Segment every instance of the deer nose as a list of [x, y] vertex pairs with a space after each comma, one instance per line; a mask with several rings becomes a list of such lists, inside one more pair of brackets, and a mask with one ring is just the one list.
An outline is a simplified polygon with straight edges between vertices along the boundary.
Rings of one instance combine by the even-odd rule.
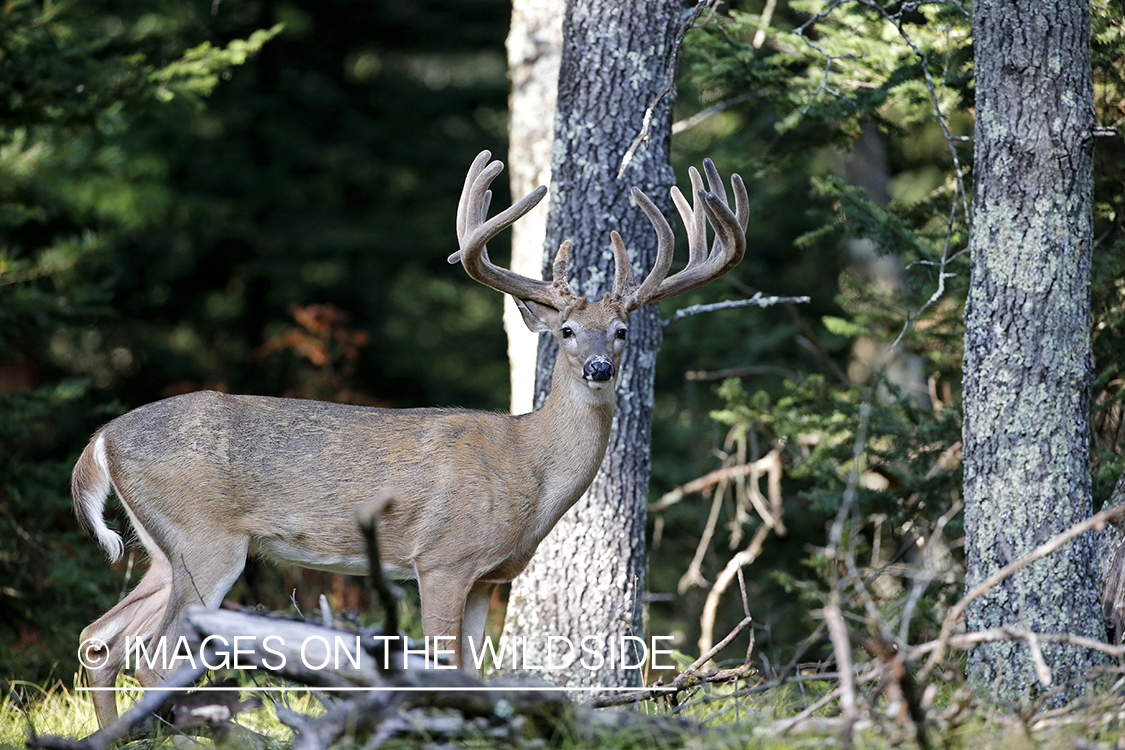
[[583, 375], [585, 379], [598, 382], [604, 382], [609, 380], [613, 377], [615, 372], [613, 364], [605, 356], [596, 356], [591, 358], [584, 364]]

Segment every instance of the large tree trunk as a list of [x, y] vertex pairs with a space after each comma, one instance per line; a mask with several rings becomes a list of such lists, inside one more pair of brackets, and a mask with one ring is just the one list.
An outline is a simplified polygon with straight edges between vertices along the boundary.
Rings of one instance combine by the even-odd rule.
[[[629, 187], [639, 185], [668, 215], [671, 207], [667, 189], [674, 182], [669, 163], [671, 96], [665, 98], [652, 117], [648, 145], [639, 149], [621, 181], [615, 178], [621, 159], [641, 128], [645, 109], [665, 84], [665, 65], [683, 11], [678, 0], [573, 0], [567, 4], [552, 163], [551, 199], [546, 242], [552, 254], [564, 238], [572, 238], [571, 263], [575, 290], [592, 298], [600, 298], [613, 280], [613, 264], [609, 233], [615, 229], [623, 235], [638, 276], [648, 272], [655, 260], [656, 239], [650, 224], [629, 196]], [[566, 685], [619, 686], [639, 684], [641, 670], [622, 670], [619, 651], [621, 636], [643, 636], [642, 608], [645, 585], [645, 528], [650, 459], [653, 372], [661, 335], [657, 308], [650, 306], [633, 313], [618, 382], [617, 410], [605, 460], [589, 491], [546, 538], [526, 571], [512, 585], [505, 634], [526, 641], [529, 663], [545, 665], [548, 636], [564, 636], [577, 646], [586, 636], [612, 642], [615, 659], [597, 668], [594, 656], [548, 675]], [[541, 339], [537, 403], [545, 396], [554, 359], [553, 339]]]
[[[1097, 536], [1096, 549], [1096, 564], [1098, 588], [1102, 593], [1102, 612], [1111, 636], [1111, 643], [1120, 644], [1125, 636], [1125, 520], [1120, 519], [1111, 523]], [[1110, 499], [1103, 506], [1102, 511], [1115, 509], [1125, 504], [1125, 472], [1119, 477]]]
[[[550, 162], [554, 130], [555, 105], [562, 45], [562, 24], [564, 5], [563, 0], [514, 0], [511, 27], [507, 42], [508, 62], [512, 85], [509, 106], [510, 115], [508, 160], [512, 196], [524, 196], [541, 184], [549, 184], [551, 176]], [[504, 295], [504, 325], [507, 333], [511, 386], [511, 413], [516, 414], [530, 412], [534, 405], [535, 376], [538, 336], [527, 329], [512, 297]], [[538, 278], [543, 267], [544, 245], [548, 204], [541, 203], [512, 226], [511, 270], [525, 276]]]
[[[1083, 0], [1038, 4], [995, 0], [976, 2], [973, 12], [976, 83], [976, 115], [971, 282], [965, 313], [964, 412], [964, 476], [967, 567], [968, 588], [1091, 513], [1091, 484], [1088, 453], [1091, 372], [1090, 307], [1093, 112], [1088, 4]], [[1020, 571], [971, 605], [966, 624], [973, 631], [1006, 624], [1037, 632], [1074, 634], [1102, 640], [1106, 636], [1098, 606], [1090, 535]], [[970, 677], [980, 693], [1012, 700], [1038, 689], [1027, 647], [1019, 641], [979, 646], [969, 658]], [[1099, 660], [1093, 653], [1076, 647], [1042, 644], [1057, 683]]]

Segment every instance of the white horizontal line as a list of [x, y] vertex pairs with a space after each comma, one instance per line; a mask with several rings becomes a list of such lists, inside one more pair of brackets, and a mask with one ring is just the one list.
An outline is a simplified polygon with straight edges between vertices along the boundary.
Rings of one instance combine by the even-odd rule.
[[363, 692], [400, 691], [409, 692], [420, 691], [433, 692], [437, 691], [456, 692], [556, 692], [579, 691], [630, 692], [666, 691], [676, 689], [669, 686], [634, 687], [596, 687], [584, 686], [570, 687], [548, 686], [541, 687], [451, 686], [424, 687], [420, 686], [317, 687], [305, 686], [277, 687], [226, 687], [218, 686], [192, 687], [86, 687], [76, 687], [79, 692], [258, 692], [320, 691], [325, 692]]

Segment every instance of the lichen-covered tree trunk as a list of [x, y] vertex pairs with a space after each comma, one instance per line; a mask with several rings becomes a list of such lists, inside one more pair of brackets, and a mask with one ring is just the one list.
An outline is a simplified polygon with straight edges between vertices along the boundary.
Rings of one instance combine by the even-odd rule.
[[[1120, 644], [1125, 636], [1125, 520], [1120, 519], [1110, 523], [1096, 537], [1095, 547], [1096, 552], [1097, 589], [1102, 596], [1102, 613], [1111, 637], [1111, 643]], [[1111, 497], [1102, 507], [1103, 512], [1125, 505], [1125, 471], [1119, 477]]]
[[[599, 299], [613, 281], [613, 264], [609, 233], [615, 229], [622, 233], [637, 275], [647, 273], [655, 261], [656, 239], [650, 224], [629, 196], [629, 189], [637, 184], [669, 215], [671, 95], [664, 98], [651, 120], [648, 143], [638, 150], [622, 180], [615, 179], [623, 156], [641, 129], [645, 109], [665, 85], [665, 66], [683, 12], [678, 0], [570, 0], [566, 10], [552, 164], [551, 194], [546, 243], [551, 256], [563, 239], [572, 239], [571, 261], [572, 285], [582, 294]], [[658, 309], [651, 305], [631, 315], [628, 341], [618, 379], [617, 410], [605, 460], [591, 488], [545, 539], [528, 568], [513, 582], [504, 634], [526, 643], [529, 663], [545, 667], [550, 636], [562, 636], [580, 648], [583, 639], [606, 660], [581, 652], [582, 659], [546, 675], [562, 684], [609, 687], [639, 684], [642, 671], [623, 669], [620, 651], [622, 636], [642, 636], [642, 608], [645, 585], [645, 526], [650, 461], [654, 366], [661, 339]], [[536, 401], [543, 401], [555, 353], [541, 339]], [[555, 662], [565, 662], [556, 648]]]
[[[512, 196], [528, 195], [536, 186], [550, 183], [551, 145], [553, 141], [555, 108], [562, 43], [563, 0], [513, 0], [512, 25], [506, 44], [511, 82], [508, 162]], [[511, 412], [516, 415], [531, 411], [534, 404], [537, 335], [528, 330], [512, 298], [504, 295], [504, 325], [507, 333], [511, 381]], [[544, 201], [512, 226], [511, 269], [521, 275], [538, 278], [543, 265], [543, 251], [548, 204]]]
[[[964, 482], [968, 588], [1091, 513], [1088, 414], [1092, 364], [1090, 324], [1093, 105], [1092, 101], [1089, 6], [1082, 0], [1034, 4], [1007, 0], [978, 0], [973, 11], [976, 84], [976, 113], [971, 280], [965, 314], [964, 411]], [[1021, 570], [971, 605], [966, 626], [973, 631], [1006, 624], [1041, 633], [1070, 633], [1101, 640], [1106, 636], [1098, 605], [1090, 535]], [[970, 677], [981, 694], [1015, 699], [1039, 689], [1026, 644], [1011, 641], [981, 645], [970, 656]], [[1098, 661], [1094, 653], [1073, 646], [1042, 644], [1056, 684]]]

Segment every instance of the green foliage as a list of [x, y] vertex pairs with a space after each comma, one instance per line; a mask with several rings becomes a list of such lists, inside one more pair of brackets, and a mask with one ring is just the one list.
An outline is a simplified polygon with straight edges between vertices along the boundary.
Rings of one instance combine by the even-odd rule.
[[[744, 569], [751, 610], [763, 627], [757, 643], [772, 662], [785, 659], [817, 623], [801, 615], [820, 603], [835, 570], [824, 552], [827, 530], [850, 492], [855, 503], [844, 525], [844, 544], [870, 570], [897, 550], [902, 562], [911, 562], [910, 541], [926, 537], [959, 499], [960, 390], [972, 158], [972, 42], [968, 7], [955, 1], [900, 5], [846, 0], [839, 2], [741, 3], [687, 35], [677, 117], [688, 127], [677, 140], [677, 157], [685, 166], [708, 154], [726, 168], [752, 175], [748, 258], [732, 273], [734, 293], [810, 294], [811, 304], [789, 309], [754, 310], [668, 327], [662, 360], [697, 372], [680, 406], [678, 427], [663, 435], [662, 420], [676, 423], [676, 405], [666, 396], [655, 449], [676, 444], [675, 473], [654, 462], [654, 485], [664, 491], [715, 468], [713, 454], [728, 455], [732, 436], [743, 434], [759, 457], [775, 446], [783, 452], [786, 539], [766, 542], [759, 559]], [[1104, 501], [1125, 467], [1125, 380], [1122, 376], [1125, 255], [1121, 137], [1097, 138], [1093, 345], [1095, 354], [1093, 468], [1095, 503]], [[1118, 128], [1125, 117], [1125, 71], [1120, 7], [1100, 1], [1092, 6], [1095, 95], [1099, 124]], [[687, 565], [706, 518], [706, 507], [670, 510], [663, 521], [660, 557], [675, 573], [653, 570], [653, 586], [670, 588]], [[702, 575], [710, 582], [761, 522], [728, 510], [703, 560]], [[901, 635], [925, 637], [956, 587], [929, 584]], [[667, 607], [653, 605], [655, 628], [682, 627], [690, 644], [698, 630], [680, 613], [699, 609], [702, 595], [690, 590]], [[890, 623], [903, 614], [910, 583], [884, 573], [885, 586], [874, 597]], [[743, 616], [734, 602], [718, 612], [717, 637]], [[721, 425], [701, 447], [699, 424], [709, 410]], [[705, 392], [698, 380], [742, 372], [741, 378]], [[857, 453], [856, 436], [862, 423], [868, 437]], [[695, 360], [675, 361], [681, 345]], [[961, 552], [953, 546], [952, 571]], [[670, 380], [657, 393], [676, 389]]]
[[[772, 18], [764, 20], [760, 3], [740, 4], [713, 23], [688, 35], [680, 102], [685, 116], [719, 111], [680, 136], [679, 157], [692, 162], [703, 154], [752, 176], [748, 257], [734, 273], [738, 291], [811, 295], [809, 306], [746, 312], [746, 331], [716, 318], [705, 337], [697, 329], [684, 332], [703, 368], [716, 374], [743, 369], [755, 373], [696, 399], [710, 407], [731, 436], [744, 432], [760, 457], [772, 446], [783, 450], [786, 539], [766, 542], [762, 560], [745, 569], [753, 612], [769, 629], [758, 640], [771, 660], [783, 660], [812, 625], [791, 593], [795, 586], [811, 596], [810, 569], [818, 580], [827, 570], [824, 559], [804, 551], [823, 546], [854, 469], [859, 474], [854, 517], [884, 519], [852, 528], [856, 544], [867, 553], [891, 545], [890, 554], [942, 515], [956, 498], [957, 462], [946, 455], [958, 439], [962, 301], [967, 280], [967, 182], [958, 170], [970, 159], [971, 120], [962, 112], [972, 99], [969, 17], [952, 2], [893, 7], [865, 2], [779, 4]], [[727, 562], [722, 547], [737, 536], [720, 532], [703, 569], [708, 581]], [[855, 442], [861, 403], [869, 405], [868, 444], [856, 457]], [[720, 614], [716, 635], [738, 620], [738, 606]], [[678, 510], [676, 529], [698, 530], [703, 514], [697, 510], [693, 524]], [[669, 328], [664, 357], [674, 356], [679, 323]], [[694, 476], [714, 466], [700, 450]], [[708, 361], [712, 336], [725, 358]], [[751, 517], [736, 521], [748, 535], [758, 522]], [[693, 475], [667, 477], [680, 484]]]
[[44, 679], [72, 671], [78, 629], [110, 604], [119, 585], [97, 546], [91, 545], [72, 520], [66, 478], [91, 428], [123, 410], [117, 395], [102, 390], [131, 366], [132, 353], [101, 331], [115, 320], [105, 279], [92, 272], [130, 232], [160, 218], [167, 209], [166, 168], [153, 154], [128, 138], [140, 119], [177, 116], [182, 112], [162, 104], [170, 91], [205, 93], [213, 79], [258, 50], [276, 30], [224, 48], [196, 47], [178, 56], [189, 40], [180, 4], [92, 8], [87, 4], [16, 3], [5, 5], [0, 33], [3, 110], [0, 120], [0, 466], [0, 607], [9, 614], [0, 625], [0, 661], [6, 674]]
[[[713, 413], [714, 418], [741, 431], [757, 430], [759, 438], [782, 447], [789, 470], [786, 474], [796, 480], [812, 480], [803, 494], [814, 510], [835, 514], [851, 471], [874, 472], [888, 483], [874, 492], [860, 487], [860, 502], [874, 512], [911, 513], [935, 495], [946, 495], [958, 485], [946, 476], [935, 482], [925, 476], [939, 460], [940, 453], [959, 436], [959, 425], [955, 413], [944, 412], [936, 418], [910, 399], [901, 397], [887, 384], [887, 393], [876, 399], [867, 387], [833, 388], [822, 376], [813, 375], [801, 382], [785, 381], [782, 395], [775, 400], [764, 390], [749, 394], [738, 379], [727, 380], [719, 390], [727, 408]], [[855, 450], [857, 429], [861, 421], [860, 408], [865, 402], [871, 407], [866, 426], [871, 439], [857, 457]], [[941, 507], [948, 502], [943, 498], [930, 507]], [[872, 476], [871, 481], [883, 485]]]
[[[190, 0], [48, 4], [15, 0], [0, 9], [0, 477], [0, 610], [0, 673], [41, 681], [73, 672], [78, 630], [107, 609], [124, 585], [134, 585], [145, 563], [110, 570], [97, 546], [79, 530], [70, 507], [68, 480], [73, 462], [96, 427], [119, 413], [158, 398], [201, 387], [403, 405], [501, 406], [506, 382], [499, 298], [444, 262], [454, 243], [453, 216], [465, 168], [483, 146], [502, 151], [506, 89], [503, 42], [510, 7], [498, 0], [404, 4], [207, 2]], [[234, 594], [281, 608], [296, 583], [252, 568]], [[326, 588], [345, 588], [323, 574], [309, 574], [300, 592], [302, 607]]]
[[[839, 514], [843, 498], [854, 491], [854, 504], [849, 525], [851, 541], [871, 572], [897, 561], [915, 562], [917, 540], [928, 540], [941, 516], [949, 510], [960, 489], [961, 475], [955, 447], [960, 439], [960, 415], [950, 408], [938, 413], [918, 406], [917, 399], [905, 397], [883, 375], [877, 388], [862, 386], [838, 387], [815, 374], [800, 382], [786, 381], [778, 397], [764, 391], [748, 392], [740, 380], [727, 380], [718, 391], [726, 407], [713, 413], [714, 418], [740, 432], [755, 431], [758, 442], [780, 447], [785, 468], [786, 507], [829, 520]], [[802, 597], [801, 606], [815, 605], [835, 564], [818, 552], [803, 562], [804, 576], [783, 569], [770, 571], [786, 589], [812, 594], [811, 601]], [[932, 605], [957, 593], [950, 588], [936, 600], [928, 598], [919, 619], [909, 623], [912, 634], [925, 640], [936, 636], [940, 625]], [[909, 588], [894, 583], [874, 595], [879, 606], [897, 610], [909, 595]], [[804, 543], [818, 549], [824, 545], [823, 527]], [[878, 554], [874, 551], [890, 542], [896, 547]], [[818, 586], [809, 580], [809, 573], [822, 580]]]
[[[0, 746], [9, 749], [26, 745], [28, 728], [32, 726], [38, 735], [78, 738], [89, 735], [98, 728], [89, 694], [78, 690], [80, 685], [59, 681], [47, 688], [22, 680], [11, 683], [0, 701]], [[286, 747], [293, 731], [278, 721], [276, 707], [280, 704], [289, 709], [313, 716], [323, 715], [324, 707], [311, 692], [296, 690], [285, 694], [264, 694], [264, 708], [239, 715], [237, 721], [239, 725], [268, 739], [264, 747], [272, 750]], [[175, 747], [186, 735], [162, 727], [144, 739], [152, 748]], [[128, 689], [121, 694], [125, 697], [119, 705], [124, 706], [140, 696], [139, 684], [131, 678], [121, 675], [116, 686]], [[240, 747], [237, 737], [227, 746]]]
[[1096, 505], [1109, 498], [1125, 464], [1125, 379], [1121, 370], [1125, 357], [1125, 257], [1125, 175], [1121, 166], [1125, 161], [1125, 145], [1119, 131], [1125, 123], [1125, 63], [1120, 52], [1125, 46], [1121, 7], [1105, 2], [1092, 4], [1092, 50], [1095, 102], [1098, 123], [1103, 127], [1118, 129], [1118, 136], [1097, 138], [1095, 146], [1095, 185], [1093, 277], [1091, 287], [1095, 373], [1093, 388], [1094, 497]]
[[271, 28], [254, 31], [246, 40], [235, 39], [224, 49], [217, 49], [208, 41], [186, 51], [181, 58], [159, 69], [152, 70], [148, 76], [149, 81], [158, 84], [153, 94], [161, 101], [170, 101], [178, 95], [194, 98], [209, 95], [218, 83], [221, 76], [229, 78], [229, 68], [244, 64], [249, 57], [259, 52], [264, 44], [278, 35], [282, 28], [280, 23]]

